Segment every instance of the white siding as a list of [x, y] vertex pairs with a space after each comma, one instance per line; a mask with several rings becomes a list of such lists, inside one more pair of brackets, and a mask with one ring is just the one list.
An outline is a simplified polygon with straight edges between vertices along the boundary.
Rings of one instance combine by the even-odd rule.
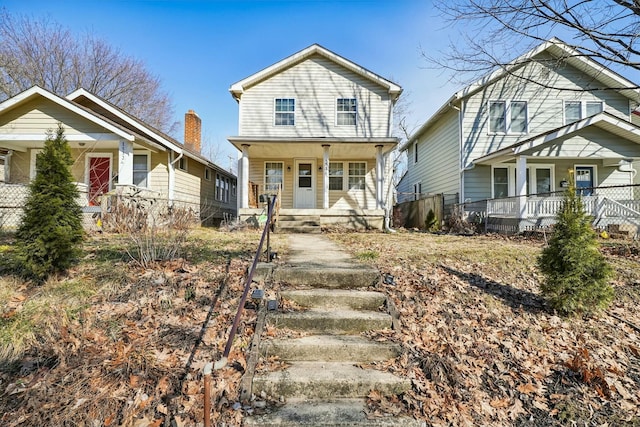
[[[240, 118], [239, 135], [244, 136], [277, 137], [389, 137], [389, 109], [391, 101], [386, 90], [380, 86], [320, 56], [315, 56], [279, 73], [267, 80], [245, 90], [240, 101]], [[274, 126], [274, 102], [275, 98], [295, 98], [295, 126]], [[336, 121], [336, 98], [357, 98], [357, 126], [337, 126]]]

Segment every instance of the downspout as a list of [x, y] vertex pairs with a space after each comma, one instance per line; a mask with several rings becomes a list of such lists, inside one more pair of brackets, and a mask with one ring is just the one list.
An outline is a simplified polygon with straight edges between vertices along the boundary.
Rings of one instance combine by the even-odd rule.
[[174, 196], [175, 190], [175, 165], [183, 156], [183, 152], [180, 152], [178, 157], [171, 161], [171, 150], [168, 154], [169, 167], [168, 170], [169, 179], [168, 188], [168, 192], [169, 206], [173, 205]]
[[462, 109], [464, 109], [464, 101], [461, 101], [461, 107], [456, 107], [451, 101], [449, 104], [450, 107], [458, 111], [458, 122], [459, 156], [459, 186], [460, 194], [458, 199], [458, 203], [462, 203], [464, 199], [464, 175], [463, 154], [463, 139], [462, 135], [463, 125], [463, 120]]

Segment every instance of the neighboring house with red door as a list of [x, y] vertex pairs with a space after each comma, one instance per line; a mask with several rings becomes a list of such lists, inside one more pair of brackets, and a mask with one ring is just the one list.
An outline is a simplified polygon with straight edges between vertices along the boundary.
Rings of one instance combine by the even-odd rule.
[[229, 90], [239, 106], [239, 135], [227, 138], [240, 151], [238, 208], [241, 220], [260, 214], [264, 208], [259, 195], [281, 193], [280, 226], [290, 225], [293, 230], [318, 230], [320, 226], [338, 224], [361, 228], [365, 227], [382, 228], [386, 213], [390, 206], [392, 164], [386, 159], [397, 144], [397, 139], [391, 136], [393, 106], [403, 90], [398, 85], [318, 45], [314, 44], [232, 85]]
[[56, 129], [59, 123], [63, 126], [74, 161], [72, 172], [82, 197], [81, 203], [87, 207], [101, 204], [103, 194], [119, 191], [165, 200], [172, 204], [180, 203], [198, 213], [204, 223], [216, 223], [225, 215], [236, 216], [235, 176], [211, 162], [200, 153], [200, 118], [191, 110], [185, 116], [185, 143], [180, 143], [99, 97], [81, 88], [64, 98], [36, 86], [0, 103], [0, 155], [4, 161], [4, 178], [0, 185], [0, 192], [5, 192], [5, 200], [35, 177], [36, 154], [42, 149], [48, 131]]
[[602, 216], [600, 225], [623, 219], [637, 231], [640, 224], [640, 191], [633, 185], [640, 184], [640, 117], [635, 113], [640, 103], [640, 91], [637, 85], [555, 38], [546, 42], [489, 75], [457, 92], [404, 143], [401, 149], [407, 153], [407, 171], [398, 185], [399, 202], [434, 194], [457, 194], [459, 203], [482, 201], [486, 225], [496, 231], [511, 229], [516, 231], [551, 223], [562, 196], [551, 194], [563, 189], [572, 178], [588, 199], [584, 200], [595, 217]]

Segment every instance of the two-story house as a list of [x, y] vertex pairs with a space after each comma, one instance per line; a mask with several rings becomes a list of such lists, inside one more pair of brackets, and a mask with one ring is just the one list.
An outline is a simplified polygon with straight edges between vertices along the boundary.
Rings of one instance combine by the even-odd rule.
[[640, 121], [634, 112], [640, 103], [640, 91], [635, 84], [554, 38], [455, 94], [407, 140], [401, 149], [407, 153], [407, 171], [398, 185], [398, 193], [414, 199], [420, 194], [457, 193], [461, 202], [512, 197], [503, 204], [505, 220], [510, 218], [517, 230], [533, 223], [540, 211], [539, 196], [561, 190], [572, 180], [589, 196], [595, 187], [640, 183], [637, 171], [640, 165]]
[[238, 214], [243, 221], [264, 211], [260, 195], [280, 193], [281, 197], [280, 221], [282, 225], [287, 218], [303, 224], [315, 225], [316, 231], [321, 226], [337, 224], [359, 227], [382, 228], [390, 203], [392, 165], [385, 160], [397, 144], [397, 139], [391, 136], [393, 108], [402, 91], [398, 85], [318, 45], [314, 44], [232, 85], [229, 90], [239, 106], [239, 122], [238, 135], [227, 138], [240, 151], [238, 171]]

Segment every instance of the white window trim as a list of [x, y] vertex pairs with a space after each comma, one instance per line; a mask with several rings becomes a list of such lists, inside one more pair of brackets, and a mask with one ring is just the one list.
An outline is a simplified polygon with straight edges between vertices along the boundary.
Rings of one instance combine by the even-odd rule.
[[[488, 135], [512, 135], [517, 136], [529, 134], [529, 130], [528, 101], [519, 99], [506, 100], [502, 99], [492, 99], [487, 102], [487, 131]], [[505, 126], [506, 132], [496, 132], [491, 130], [491, 104], [497, 102], [505, 102]], [[511, 104], [521, 102], [525, 104], [525, 132], [513, 132], [510, 130], [511, 126]]]
[[278, 163], [282, 165], [282, 175], [281, 192], [284, 192], [285, 182], [285, 162], [283, 161], [264, 161], [263, 164], [262, 172], [263, 176], [263, 190], [266, 191], [267, 185], [267, 181], [266, 164], [269, 163]]
[[413, 145], [413, 163], [416, 164], [417, 164], [419, 160], [418, 144], [417, 140]]
[[[180, 157], [177, 163], [177, 169], [179, 170], [186, 171], [184, 172], [188, 171], [188, 158], [183, 155], [184, 156]], [[182, 163], [182, 167], [181, 165]]]
[[[151, 151], [149, 150], [134, 150], [133, 155], [146, 155], [147, 157], [147, 187], [141, 187], [137, 186], [140, 188], [151, 189]], [[135, 170], [132, 170], [132, 179], [135, 172]]]
[[[290, 97], [280, 97], [274, 98], [273, 103], [273, 126], [278, 128], [283, 127], [295, 127], [297, 120], [296, 114], [297, 108], [297, 101], [295, 97], [288, 96]], [[284, 111], [276, 111], [276, 100], [284, 100], [294, 100], [294, 108], [292, 112]], [[289, 125], [277, 124], [276, 121], [276, 113], [293, 113], [293, 124]]]
[[112, 190], [113, 172], [113, 153], [101, 152], [89, 152], [85, 156], [84, 181], [88, 190], [90, 183], [89, 169], [90, 165], [90, 158], [100, 158], [109, 157], [109, 170], [110, 174], [109, 181], [109, 186], [108, 188], [110, 192]]
[[[368, 165], [368, 161], [356, 160], [348, 160], [344, 162], [346, 163], [346, 168], [344, 169], [346, 172], [345, 176], [346, 180], [346, 186], [343, 187], [347, 190], [343, 190], [349, 192], [353, 191], [356, 192], [363, 191], [367, 191], [367, 176], [369, 172]], [[351, 176], [349, 173], [349, 163], [362, 163], [365, 165], [364, 170], [365, 172], [363, 176], [364, 178], [364, 189], [351, 189], [349, 185], [349, 179]], [[353, 175], [356, 176], [362, 176], [360, 175]]]
[[587, 109], [587, 103], [597, 103], [601, 104], [601, 112], [604, 112], [606, 108], [606, 103], [601, 100], [563, 100], [562, 103], [563, 125], [567, 125], [575, 122], [568, 123], [566, 115], [566, 105], [569, 103], [580, 103], [580, 117], [577, 121], [581, 120], [587, 117], [586, 113]]
[[[508, 197], [515, 197], [516, 180], [515, 176], [516, 166], [515, 164], [495, 164], [491, 166], [491, 198], [495, 198], [494, 185], [494, 169], [501, 169], [508, 168]], [[536, 194], [535, 188], [536, 182], [531, 171], [537, 169], [550, 169], [551, 191], [552, 192], [556, 191], [555, 178], [555, 164], [528, 163], [527, 168], [529, 171], [529, 180], [528, 185], [529, 187], [527, 193], [532, 195]]]
[[[336, 126], [347, 127], [352, 127], [357, 125], [358, 119], [358, 101], [356, 97], [346, 98], [348, 97], [340, 97], [336, 99], [335, 107], [336, 112], [335, 121]], [[338, 111], [338, 100], [355, 100], [356, 109], [355, 112], [345, 111]], [[354, 124], [339, 124], [338, 118], [339, 114], [350, 114], [348, 115], [354, 114]]]
[[211, 172], [212, 172], [210, 168], [206, 167], [205, 166], [204, 173], [204, 179], [207, 181], [211, 181]]
[[419, 200], [422, 194], [422, 182], [420, 181], [418, 181], [414, 183], [413, 188], [413, 200], [415, 201]]
[[44, 150], [42, 149], [31, 149], [30, 152], [30, 161], [29, 176], [30, 180], [31, 180], [35, 179], [36, 175], [36, 160], [37, 154], [38, 154]]
[[[345, 172], [345, 162], [343, 161], [331, 161], [328, 163], [333, 164], [342, 164], [342, 189], [331, 189], [329, 185], [328, 191], [333, 192], [342, 192], [347, 191], [344, 189], [348, 187], [345, 186], [345, 176], [348, 175], [348, 169], [346, 175]], [[331, 176], [329, 171], [329, 178], [335, 178], [338, 176]]]

